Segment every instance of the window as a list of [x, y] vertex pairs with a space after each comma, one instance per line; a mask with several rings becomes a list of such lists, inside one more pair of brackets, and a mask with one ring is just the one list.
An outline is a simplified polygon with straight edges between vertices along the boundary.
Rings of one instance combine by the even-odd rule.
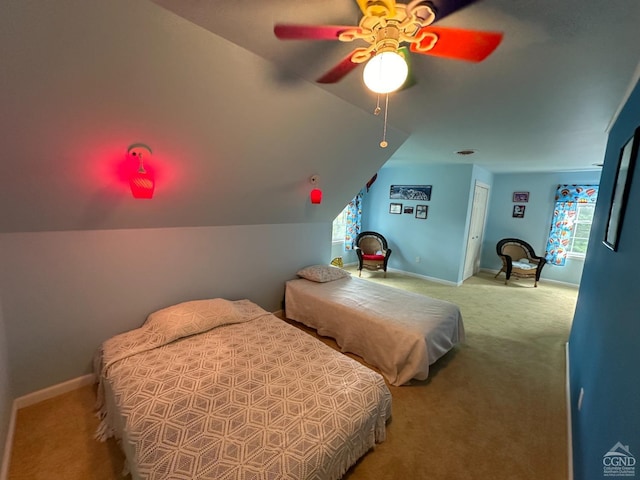
[[565, 266], [567, 256], [582, 258], [586, 255], [589, 236], [598, 193], [599, 185], [559, 185], [556, 192], [554, 212], [547, 244], [546, 259], [550, 264], [558, 266]]
[[344, 243], [345, 241], [347, 221], [347, 217], [349, 206], [348, 204], [333, 221], [332, 228], [332, 243]]
[[577, 205], [577, 209], [573, 227], [573, 231], [571, 235], [570, 242], [567, 249], [569, 256], [584, 257], [586, 253], [588, 244], [591, 226], [595, 209], [595, 203], [584, 203]]
[[332, 228], [332, 244], [343, 244], [345, 250], [351, 250], [353, 247], [353, 243], [361, 228], [361, 214], [362, 192], [359, 192], [333, 221]]

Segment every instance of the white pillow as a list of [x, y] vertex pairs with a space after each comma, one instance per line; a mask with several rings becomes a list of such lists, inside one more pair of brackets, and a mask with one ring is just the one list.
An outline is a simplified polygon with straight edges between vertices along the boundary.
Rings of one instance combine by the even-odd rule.
[[147, 317], [144, 326], [161, 335], [169, 341], [202, 332], [218, 326], [239, 322], [243, 320], [235, 307], [234, 302], [220, 298], [190, 301], [170, 306], [152, 313]]
[[522, 260], [518, 261], [512, 262], [512, 266], [523, 270], [533, 270], [537, 269], [537, 265], [529, 263], [528, 261], [525, 263]]
[[296, 274], [301, 277], [311, 281], [322, 283], [332, 281], [350, 276], [350, 273], [340, 268], [330, 265], [312, 265], [299, 270]]

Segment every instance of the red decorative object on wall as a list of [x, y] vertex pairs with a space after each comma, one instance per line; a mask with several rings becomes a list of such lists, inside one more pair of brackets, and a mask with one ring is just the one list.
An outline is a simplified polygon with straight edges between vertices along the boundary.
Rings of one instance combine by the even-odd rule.
[[311, 190], [310, 195], [311, 203], [314, 204], [320, 204], [322, 200], [322, 192], [321, 190], [316, 188]]
[[139, 167], [130, 175], [129, 182], [133, 197], [139, 199], [150, 199], [153, 197], [155, 186], [155, 180], [152, 173], [145, 169], [143, 161], [143, 156], [151, 156], [151, 149], [147, 146], [143, 144], [135, 144], [128, 148], [128, 153], [139, 160]]
[[320, 204], [322, 200], [322, 191], [317, 187], [319, 183], [320, 178], [317, 174], [311, 176], [309, 180], [311, 184], [314, 188], [310, 191], [310, 199], [312, 204]]

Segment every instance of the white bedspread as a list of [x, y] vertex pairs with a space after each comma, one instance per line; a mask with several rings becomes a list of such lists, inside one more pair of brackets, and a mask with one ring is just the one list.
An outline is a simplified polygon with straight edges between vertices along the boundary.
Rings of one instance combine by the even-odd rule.
[[[101, 433], [121, 438], [133, 479], [177, 480], [182, 479], [337, 479], [377, 442], [384, 441], [386, 423], [391, 413], [391, 395], [380, 375], [336, 351], [309, 335], [266, 312], [259, 315], [160, 345], [154, 337], [148, 343], [141, 334], [147, 326], [107, 341], [99, 367], [106, 396], [104, 406], [109, 409]], [[140, 348], [140, 339], [151, 348]]]
[[461, 313], [457, 306], [448, 302], [352, 277], [322, 283], [313, 282], [305, 279], [287, 281], [285, 297], [287, 317], [313, 328], [321, 335], [334, 338], [343, 351], [357, 354], [370, 364], [379, 368], [391, 385], [403, 385], [412, 379], [423, 380], [428, 377], [430, 365], [464, 339], [464, 328]]

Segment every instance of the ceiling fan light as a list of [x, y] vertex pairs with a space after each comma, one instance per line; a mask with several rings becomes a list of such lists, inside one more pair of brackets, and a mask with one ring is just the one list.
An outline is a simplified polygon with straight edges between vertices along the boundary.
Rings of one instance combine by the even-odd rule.
[[405, 83], [408, 73], [408, 67], [404, 58], [400, 54], [390, 51], [380, 53], [371, 58], [365, 66], [363, 73], [363, 79], [366, 86], [372, 91], [376, 93], [383, 94], [392, 92], [398, 89]]

